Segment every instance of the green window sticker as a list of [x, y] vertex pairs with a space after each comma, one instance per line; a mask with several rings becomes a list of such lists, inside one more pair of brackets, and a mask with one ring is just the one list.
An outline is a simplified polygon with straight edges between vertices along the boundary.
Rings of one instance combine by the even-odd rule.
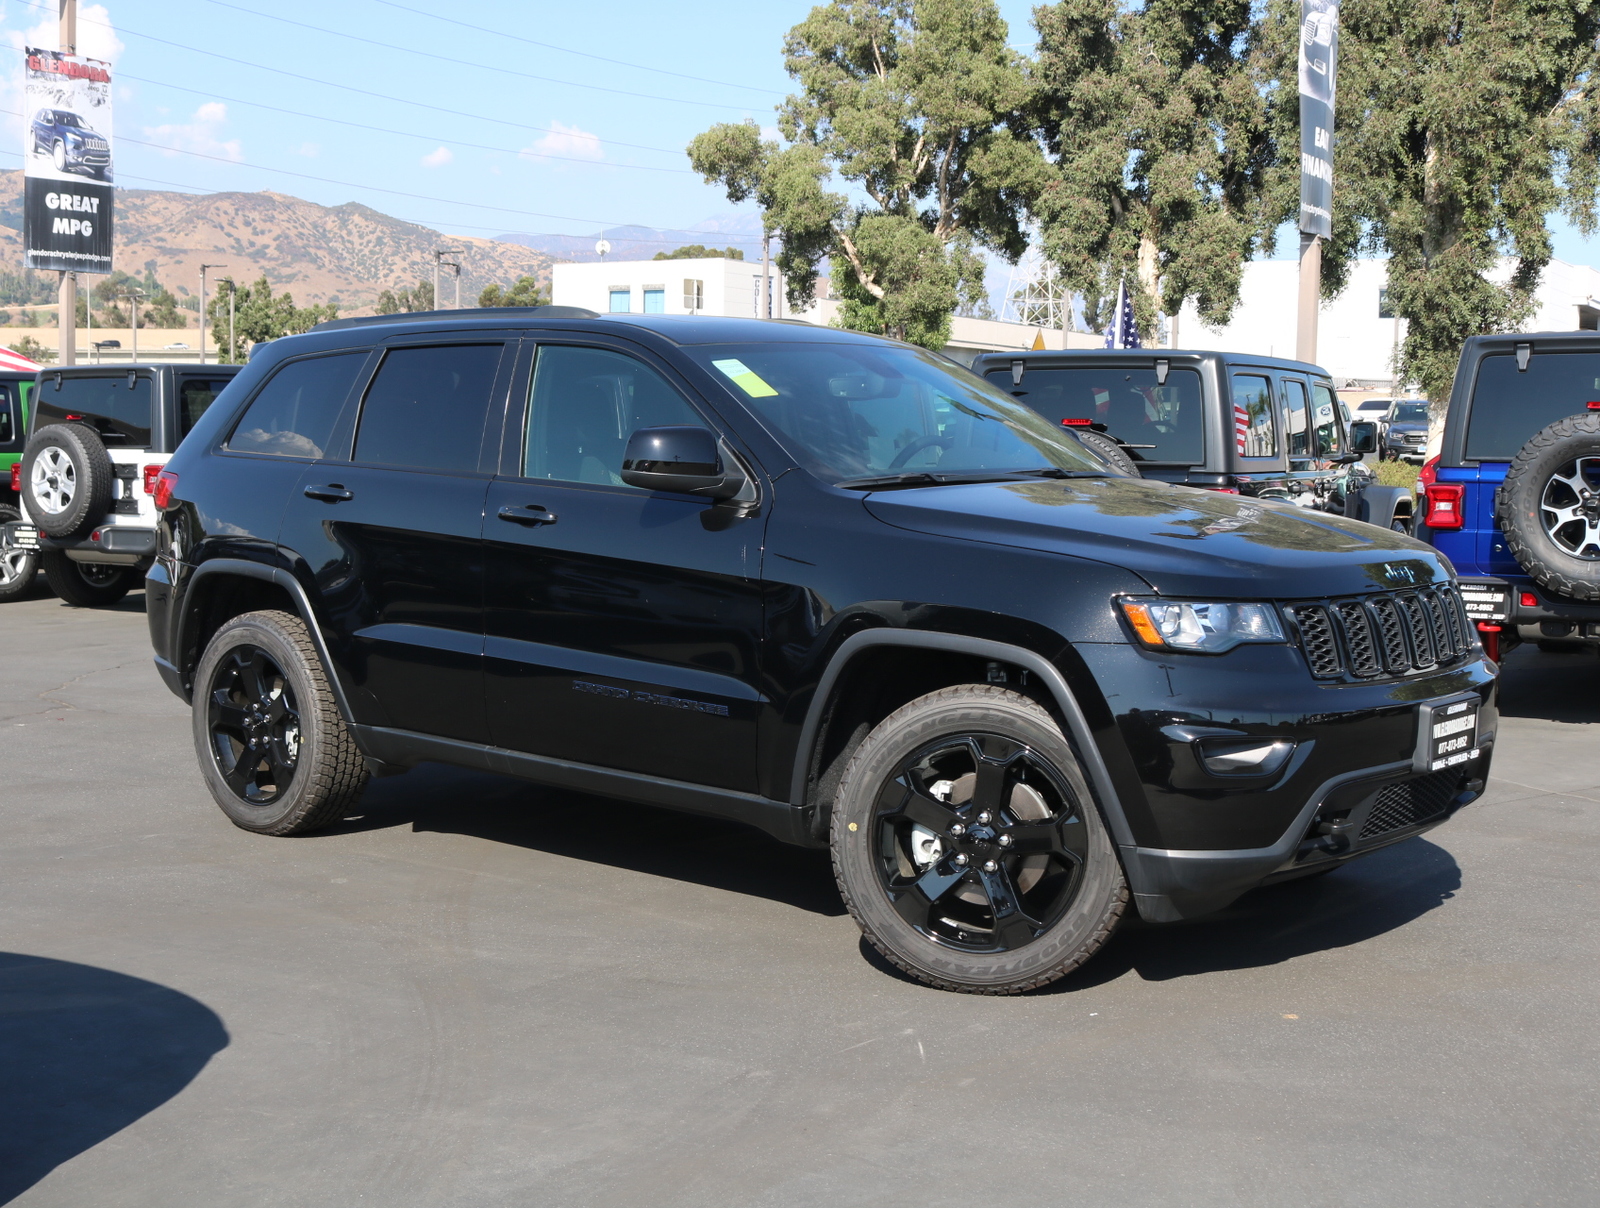
[[745, 392], [749, 397], [757, 398], [778, 396], [778, 392], [741, 361], [736, 359], [724, 359], [711, 362], [715, 367]]

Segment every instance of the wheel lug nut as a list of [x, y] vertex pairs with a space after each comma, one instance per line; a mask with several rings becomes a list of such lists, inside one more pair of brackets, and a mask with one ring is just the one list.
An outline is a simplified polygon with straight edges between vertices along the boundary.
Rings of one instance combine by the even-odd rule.
[[959, 866], [965, 866], [968, 862], [968, 857], [963, 853], [958, 853], [954, 858], [953, 862]]
[[965, 827], [960, 823], [955, 823], [950, 828], [950, 835], [958, 837], [965, 833]]
[[990, 811], [983, 811], [978, 816], [977, 821], [981, 824], [986, 824], [990, 822], [992, 818]]
[[999, 845], [1002, 847], [1009, 847], [1013, 841], [1011, 835], [1001, 835], [998, 840]]
[[984, 863], [982, 867], [984, 872], [992, 873], [996, 872], [998, 868], [997, 862], [993, 860], [989, 860]]

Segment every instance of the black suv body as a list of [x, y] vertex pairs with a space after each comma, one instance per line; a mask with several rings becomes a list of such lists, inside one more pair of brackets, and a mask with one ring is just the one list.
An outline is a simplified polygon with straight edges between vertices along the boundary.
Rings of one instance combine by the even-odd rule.
[[1144, 478], [1261, 498], [1276, 499], [1410, 533], [1413, 509], [1412, 494], [1399, 488], [1376, 486], [1359, 453], [1376, 451], [1377, 426], [1369, 422], [1348, 425], [1328, 373], [1314, 364], [1228, 352], [1143, 349], [983, 354], [974, 361], [972, 370], [1055, 423], [1114, 440]]
[[1130, 895], [1143, 917], [1164, 922], [1215, 910], [1262, 882], [1306, 875], [1433, 827], [1482, 790], [1496, 731], [1494, 674], [1462, 612], [1447, 561], [1402, 534], [1264, 501], [1122, 476], [982, 379], [906, 344], [801, 324], [693, 317], [564, 318], [495, 310], [333, 324], [273, 343], [199, 423], [161, 476], [159, 549], [146, 586], [156, 664], [171, 690], [192, 703], [201, 774], [239, 826], [280, 835], [335, 821], [365, 778], [431, 760], [498, 771], [551, 785], [738, 819], [793, 844], [832, 845], [842, 892], [870, 939], [912, 975], [948, 988], [1011, 993], [1061, 976], [1104, 942]]

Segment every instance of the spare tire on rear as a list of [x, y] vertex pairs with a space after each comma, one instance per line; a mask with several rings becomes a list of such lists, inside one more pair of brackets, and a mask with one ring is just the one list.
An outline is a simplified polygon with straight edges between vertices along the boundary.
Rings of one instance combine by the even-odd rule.
[[26, 510], [40, 529], [50, 537], [67, 538], [82, 535], [111, 509], [113, 469], [107, 449], [96, 431], [78, 423], [43, 426], [29, 439], [22, 463], [20, 487]]
[[1115, 439], [1108, 435], [1089, 429], [1073, 429], [1074, 436], [1094, 454], [1113, 468], [1133, 477], [1141, 477], [1137, 464]]
[[1560, 420], [1541, 430], [1524, 445], [1510, 465], [1498, 501], [1498, 519], [1514, 558], [1541, 586], [1554, 593], [1581, 601], [1600, 600], [1600, 414], [1582, 414]]

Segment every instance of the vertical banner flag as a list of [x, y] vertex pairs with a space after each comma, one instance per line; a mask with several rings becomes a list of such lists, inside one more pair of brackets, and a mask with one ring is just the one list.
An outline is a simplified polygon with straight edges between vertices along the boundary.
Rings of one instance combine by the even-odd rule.
[[25, 185], [24, 208], [24, 263], [31, 268], [108, 274], [112, 269], [113, 196], [111, 141], [112, 117], [111, 77], [108, 64], [48, 50], [28, 48], [25, 53], [25, 110], [23, 118]]
[[1301, 166], [1301, 196], [1299, 230], [1305, 234], [1330, 237], [1333, 177], [1332, 156], [1339, 5], [1338, 0], [1301, 0], [1299, 65], [1300, 119], [1302, 139]]
[[1112, 322], [1107, 328], [1104, 346], [1109, 349], [1119, 349], [1140, 348], [1141, 342], [1134, 314], [1132, 299], [1126, 291], [1125, 279], [1119, 282], [1119, 289]]

